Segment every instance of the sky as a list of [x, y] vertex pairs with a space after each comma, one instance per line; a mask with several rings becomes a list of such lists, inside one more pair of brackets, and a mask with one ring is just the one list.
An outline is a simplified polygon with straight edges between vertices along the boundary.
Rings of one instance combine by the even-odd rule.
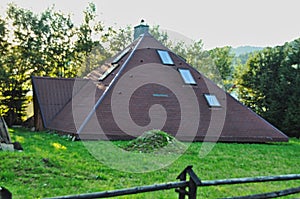
[[0, 7], [0, 13], [3, 17], [7, 3], [12, 2], [16, 3], [20, 7], [26, 8], [38, 13], [55, 4], [55, 9], [71, 14], [75, 23], [79, 23], [82, 19], [82, 12], [87, 6], [89, 1], [95, 3], [97, 10], [98, 20], [103, 21], [104, 25], [124, 28], [128, 25], [134, 26], [139, 24], [140, 20], [144, 19], [148, 25], [159, 25], [162, 30], [167, 30], [192, 40], [203, 40], [205, 50], [217, 47], [230, 46], [235, 47], [248, 45], [261, 47], [281, 45], [300, 37], [300, 11], [300, 0], [187, 0], [183, 1], [173, 0], [153, 0], [149, 1], [137, 0], [55, 0], [1, 0]]

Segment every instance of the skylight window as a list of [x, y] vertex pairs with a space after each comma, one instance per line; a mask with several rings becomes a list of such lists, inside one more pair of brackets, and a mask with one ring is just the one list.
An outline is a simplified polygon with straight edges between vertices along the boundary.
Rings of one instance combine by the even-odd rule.
[[157, 50], [158, 53], [160, 57], [163, 64], [168, 65], [174, 65], [174, 63], [168, 52], [168, 51], [161, 50]]
[[211, 94], [204, 94], [205, 98], [207, 102], [210, 107], [221, 107], [221, 105], [218, 100], [216, 96]]
[[127, 48], [120, 53], [120, 54], [110, 63], [115, 64], [118, 62], [129, 52], [130, 48], [129, 46], [128, 48]]
[[189, 69], [181, 69], [183, 68], [179, 69], [178, 70], [182, 78], [186, 84], [196, 84], [196, 82], [191, 73]]

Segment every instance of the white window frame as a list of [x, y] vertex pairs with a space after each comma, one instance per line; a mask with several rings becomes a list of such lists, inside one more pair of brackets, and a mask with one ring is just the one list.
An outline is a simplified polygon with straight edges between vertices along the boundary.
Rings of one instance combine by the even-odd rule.
[[221, 107], [221, 105], [219, 101], [215, 95], [211, 94], [204, 94], [204, 96], [207, 102], [210, 107]]
[[174, 65], [174, 62], [171, 57], [168, 51], [162, 50], [157, 50], [157, 54], [158, 53], [161, 60], [163, 64], [168, 65]]
[[178, 68], [178, 70], [182, 78], [185, 83], [186, 84], [195, 85], [197, 84], [190, 70], [186, 68]]

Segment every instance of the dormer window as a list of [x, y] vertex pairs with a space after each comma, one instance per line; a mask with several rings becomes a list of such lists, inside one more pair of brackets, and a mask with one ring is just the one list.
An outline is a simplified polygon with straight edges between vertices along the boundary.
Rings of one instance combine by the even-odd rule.
[[196, 82], [191, 73], [189, 69], [187, 69], [179, 68], [178, 70], [182, 78], [186, 85], [187, 84], [196, 85]]
[[174, 65], [174, 63], [168, 52], [169, 51], [161, 50], [157, 50], [158, 53], [163, 64], [168, 65]]
[[211, 94], [204, 94], [204, 96], [207, 102], [210, 107], [221, 107], [221, 105], [218, 100], [216, 96]]

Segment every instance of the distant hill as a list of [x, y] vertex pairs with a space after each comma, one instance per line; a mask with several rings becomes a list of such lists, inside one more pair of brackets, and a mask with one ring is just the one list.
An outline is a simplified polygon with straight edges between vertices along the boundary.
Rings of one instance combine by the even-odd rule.
[[246, 46], [245, 46], [240, 46], [242, 47], [232, 48], [232, 52], [235, 53], [235, 54], [237, 57], [244, 54], [251, 53], [257, 51], [259, 51], [263, 49], [263, 47]]

